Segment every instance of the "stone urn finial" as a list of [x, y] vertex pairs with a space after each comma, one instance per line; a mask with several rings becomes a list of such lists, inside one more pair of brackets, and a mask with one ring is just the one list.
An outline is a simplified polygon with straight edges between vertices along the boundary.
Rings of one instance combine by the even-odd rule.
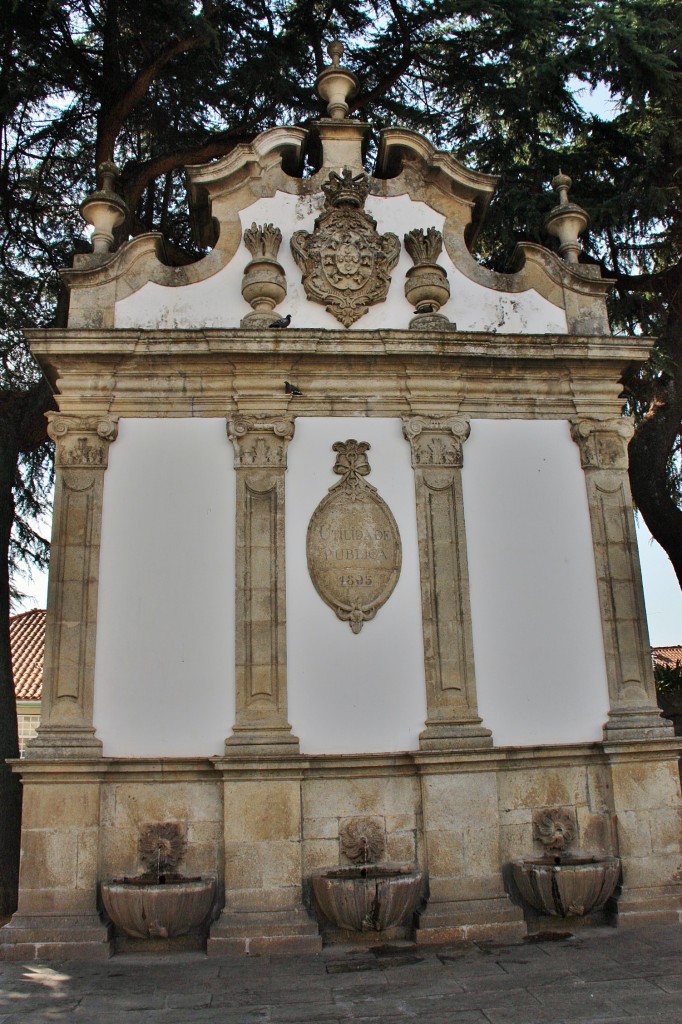
[[115, 190], [115, 182], [119, 172], [118, 167], [110, 160], [99, 165], [98, 172], [102, 182], [101, 187], [87, 197], [80, 205], [80, 212], [85, 221], [94, 227], [92, 242], [94, 254], [111, 251], [114, 239], [113, 230], [124, 222], [128, 211], [125, 203]]
[[249, 229], [244, 230], [244, 243], [252, 255], [252, 259], [245, 268], [242, 286], [242, 295], [254, 310], [242, 319], [240, 326], [253, 329], [269, 327], [275, 318], [271, 310], [286, 297], [287, 288], [284, 270], [276, 258], [282, 242], [282, 235], [280, 229], [269, 223], [258, 225], [254, 222]]
[[329, 44], [327, 51], [333, 63], [324, 68], [316, 80], [316, 90], [319, 96], [328, 103], [327, 109], [329, 117], [333, 120], [342, 120], [346, 118], [349, 108], [348, 101], [357, 94], [359, 87], [359, 82], [356, 76], [340, 63], [344, 50], [343, 44], [338, 40], [334, 40]]
[[439, 313], [440, 307], [447, 302], [450, 296], [450, 288], [445, 269], [436, 262], [442, 250], [443, 243], [442, 234], [433, 226], [424, 231], [421, 227], [408, 232], [404, 236], [405, 247], [415, 265], [406, 272], [405, 296], [415, 306], [417, 315], [410, 321], [410, 328], [424, 330], [447, 330], [454, 329], [454, 325], [443, 315]]
[[570, 201], [568, 195], [573, 179], [561, 172], [552, 181], [552, 185], [559, 195], [559, 203], [550, 212], [545, 219], [545, 227], [548, 233], [556, 237], [560, 243], [560, 254], [566, 262], [578, 264], [581, 247], [577, 237], [589, 227], [589, 217], [585, 210]]

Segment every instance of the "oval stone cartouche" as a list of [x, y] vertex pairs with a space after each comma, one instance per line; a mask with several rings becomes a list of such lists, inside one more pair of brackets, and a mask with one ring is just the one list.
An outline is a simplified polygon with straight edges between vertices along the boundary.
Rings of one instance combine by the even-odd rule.
[[311, 518], [307, 535], [307, 562], [312, 581], [318, 593], [341, 620], [349, 622], [353, 633], [359, 633], [364, 622], [373, 618], [380, 607], [388, 600], [399, 578], [401, 565], [401, 544], [397, 525], [390, 510], [375, 488], [363, 478], [371, 472], [366, 453], [371, 445], [350, 439], [345, 442], [337, 442], [332, 446], [337, 455], [334, 471], [342, 477], [319, 504]]

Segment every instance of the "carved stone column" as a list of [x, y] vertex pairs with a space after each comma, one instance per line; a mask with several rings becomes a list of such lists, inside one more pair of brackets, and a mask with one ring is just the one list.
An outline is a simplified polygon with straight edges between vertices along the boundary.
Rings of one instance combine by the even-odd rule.
[[236, 719], [232, 735], [226, 741], [226, 756], [258, 752], [275, 754], [298, 753], [298, 739], [292, 735], [288, 720], [287, 697], [284, 508], [287, 445], [294, 433], [294, 419], [240, 416], [228, 422], [228, 435], [234, 446], [237, 481], [236, 496]]
[[469, 422], [455, 417], [416, 416], [402, 420], [404, 435], [411, 445], [415, 475], [427, 700], [427, 728], [419, 735], [422, 749], [446, 749], [492, 745], [491, 732], [483, 726], [477, 710], [469, 587], [461, 471], [463, 460], [462, 447], [470, 431]]
[[609, 420], [580, 419], [572, 423], [571, 433], [580, 450], [581, 462], [585, 475], [591, 523], [610, 700], [610, 713], [604, 732], [606, 740], [652, 739], [672, 736], [672, 726], [661, 718], [656, 699], [637, 546], [628, 477], [628, 444], [633, 432], [632, 422], [623, 418]]
[[41, 724], [36, 738], [28, 744], [29, 758], [77, 758], [101, 756], [101, 742], [94, 736], [93, 709], [96, 627], [103, 486], [109, 446], [118, 433], [116, 418], [82, 419], [54, 413], [49, 415], [48, 433], [56, 443], [56, 479], [41, 710]]

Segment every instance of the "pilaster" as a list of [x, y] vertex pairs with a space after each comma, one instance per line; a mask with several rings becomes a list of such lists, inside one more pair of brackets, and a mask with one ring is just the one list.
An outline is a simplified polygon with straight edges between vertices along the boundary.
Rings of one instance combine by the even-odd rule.
[[22, 824], [22, 848], [17, 912], [0, 932], [0, 958], [11, 960], [39, 960], [102, 959], [113, 955], [112, 926], [101, 921], [97, 905], [100, 834], [100, 797], [108, 762], [101, 759], [76, 761], [71, 751], [68, 759], [14, 762], [13, 769], [21, 773], [24, 792]]
[[294, 419], [263, 416], [239, 416], [228, 422], [228, 435], [234, 446], [237, 482], [236, 493], [236, 717], [232, 735], [225, 741], [226, 757], [256, 751], [262, 754], [298, 754], [299, 746], [288, 722], [286, 642], [285, 553], [284, 523], [286, 452], [294, 431]]
[[302, 887], [302, 808], [301, 787], [304, 764], [298, 758], [269, 756], [265, 762], [260, 756], [237, 758], [232, 752], [229, 758], [215, 760], [214, 765], [223, 776], [224, 794], [225, 904], [219, 918], [211, 927], [207, 948], [208, 955], [318, 952], [322, 945], [318, 927], [304, 909]]
[[473, 643], [462, 485], [463, 446], [471, 429], [467, 420], [449, 416], [413, 416], [403, 418], [403, 433], [410, 443], [415, 477], [427, 702], [426, 727], [420, 736], [420, 748], [433, 750], [492, 745], [492, 734], [483, 725], [478, 714], [475, 681]]
[[605, 740], [612, 741], [665, 738], [673, 735], [672, 725], [662, 719], [656, 701], [640, 569], [628, 476], [628, 443], [634, 430], [630, 419], [619, 418], [610, 420], [580, 419], [572, 422], [572, 439], [578, 444], [585, 477], [591, 524], [610, 703], [609, 717], [604, 729]]
[[680, 775], [679, 771], [680, 737], [664, 739], [605, 742], [604, 749], [609, 765], [609, 776], [622, 872], [622, 884], [619, 896], [609, 902], [617, 926], [625, 928], [650, 923], [682, 923], [682, 886], [679, 869], [682, 856], [682, 805], [680, 801]]
[[41, 709], [41, 722], [37, 737], [27, 745], [30, 759], [101, 757], [102, 744], [95, 736], [93, 710], [96, 628], [103, 487], [110, 443], [117, 437], [117, 418], [78, 418], [53, 413], [49, 415], [48, 433], [56, 443], [56, 478]]
[[423, 833], [429, 882], [429, 899], [425, 910], [420, 916], [415, 938], [420, 945], [482, 940], [504, 941], [522, 938], [527, 933], [522, 910], [511, 902], [505, 890], [502, 872], [497, 760], [499, 753], [492, 751], [489, 761], [485, 751], [459, 753], [425, 752], [413, 755], [421, 778], [421, 806], [423, 818]]

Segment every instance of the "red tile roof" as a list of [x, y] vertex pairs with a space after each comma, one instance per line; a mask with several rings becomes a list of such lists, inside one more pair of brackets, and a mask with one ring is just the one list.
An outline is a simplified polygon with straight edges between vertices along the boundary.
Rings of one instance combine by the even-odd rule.
[[682, 645], [677, 646], [659, 647], [652, 649], [652, 655], [655, 665], [659, 665], [675, 667], [678, 662], [682, 662]]
[[46, 612], [42, 609], [32, 609], [10, 618], [10, 641], [16, 699], [40, 701], [42, 689], [43, 656], [45, 637], [45, 622]]

